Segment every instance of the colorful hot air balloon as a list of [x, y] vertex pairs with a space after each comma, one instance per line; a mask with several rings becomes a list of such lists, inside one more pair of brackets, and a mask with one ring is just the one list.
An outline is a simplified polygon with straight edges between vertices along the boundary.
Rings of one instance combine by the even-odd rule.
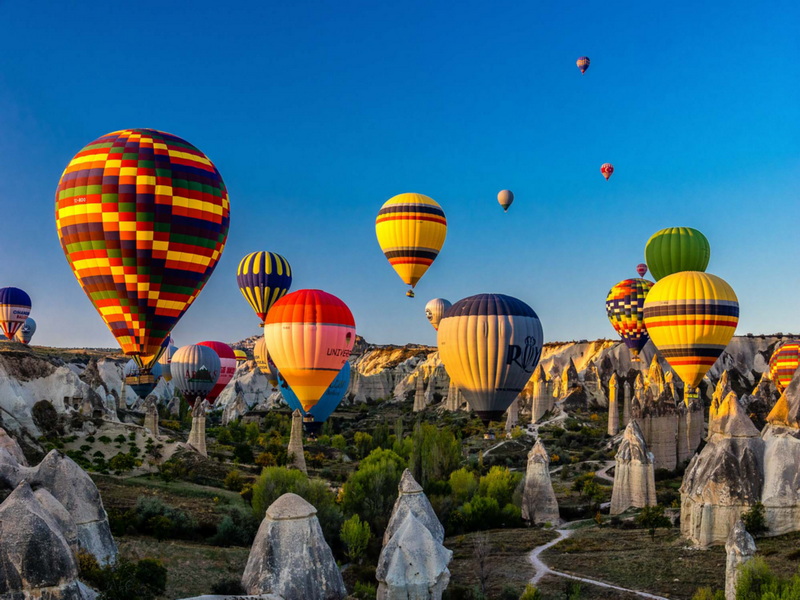
[[107, 134], [83, 148], [66, 167], [56, 191], [56, 224], [63, 251], [81, 286], [125, 352], [144, 367], [152, 366], [162, 352], [162, 342], [200, 292], [216, 266], [225, 245], [229, 224], [229, 197], [221, 176], [209, 159], [195, 147], [174, 135], [149, 129], [128, 129]]
[[307, 289], [288, 294], [274, 304], [267, 316], [264, 336], [269, 355], [300, 401], [306, 413], [312, 409], [344, 365], [351, 353], [356, 337], [354, 317], [346, 304], [335, 296], [320, 290]]
[[33, 318], [28, 317], [17, 331], [15, 338], [17, 341], [25, 344], [29, 344], [36, 330], [36, 323]]
[[788, 341], [781, 345], [773, 354], [769, 363], [771, 377], [775, 384], [778, 391], [782, 393], [792, 380], [795, 372], [800, 364], [800, 342], [794, 341]]
[[506, 213], [514, 200], [514, 194], [509, 190], [502, 190], [498, 193], [497, 198], [498, 202], [504, 210]]
[[648, 270], [648, 266], [644, 263], [639, 263], [636, 268], [637, 273], [640, 277], [644, 277]]
[[304, 427], [310, 433], [318, 433], [321, 429], [323, 424], [340, 404], [349, 387], [351, 368], [348, 361], [334, 379], [315, 406], [308, 413], [304, 410], [299, 400], [283, 377], [279, 376], [280, 382], [279, 389], [288, 406], [293, 410], [299, 409], [304, 414]]
[[671, 274], [683, 271], [705, 271], [710, 258], [710, 246], [706, 237], [698, 230], [687, 227], [670, 227], [659, 231], [652, 235], [645, 246], [645, 258], [653, 278], [657, 281]]
[[739, 312], [738, 298], [729, 284], [717, 276], [696, 271], [683, 271], [666, 276], [655, 284], [648, 293], [644, 305], [644, 321], [649, 335], [656, 347], [686, 385], [686, 397], [694, 396], [694, 390], [722, 353], [734, 334], [738, 322]]
[[248, 358], [246, 354], [243, 350], [238, 349], [234, 349], [234, 354], [238, 365], [248, 360]]
[[604, 163], [600, 168], [601, 173], [608, 182], [610, 177], [614, 171], [614, 166], [609, 163]]
[[590, 63], [590, 59], [586, 56], [582, 56], [575, 62], [583, 75], [589, 67]]
[[631, 352], [633, 361], [639, 361], [639, 353], [646, 344], [649, 338], [644, 322], [644, 313], [643, 309], [646, 296], [654, 284], [646, 279], [626, 279], [613, 286], [607, 296], [605, 304], [608, 318], [614, 328]]
[[162, 378], [166, 381], [171, 381], [172, 377], [170, 367], [172, 357], [177, 349], [173, 344], [172, 336], [168, 336], [165, 341], [166, 342], [164, 351], [156, 362], [162, 366]]
[[445, 241], [447, 229], [446, 217], [440, 205], [432, 199], [422, 194], [406, 193], [395, 196], [387, 201], [380, 210], [376, 220], [376, 233], [379, 245], [392, 266], [403, 281], [411, 287], [406, 294], [410, 297], [414, 296], [413, 288], [425, 273], [439, 253]]
[[270, 307], [290, 289], [292, 280], [291, 267], [285, 258], [277, 254], [269, 252], [255, 252], [247, 255], [240, 261], [237, 271], [237, 283], [242, 294], [262, 321], [262, 326]]
[[447, 309], [451, 308], [451, 303], [447, 300], [443, 298], [434, 298], [427, 303], [425, 307], [425, 313], [426, 317], [434, 328], [434, 329], [438, 331], [439, 324]]
[[460, 300], [447, 310], [439, 325], [438, 336], [439, 353], [450, 379], [485, 423], [499, 419], [521, 391], [533, 373], [542, 352], [543, 334], [541, 322], [531, 307], [516, 298], [498, 294], [481, 294]]
[[162, 367], [160, 363], [154, 364], [152, 368], [145, 371], [131, 358], [126, 364], [123, 370], [126, 385], [132, 389], [140, 398], [145, 399], [156, 387], [159, 379], [162, 375]]
[[213, 404], [217, 398], [234, 376], [237, 364], [236, 357], [230, 346], [224, 343], [217, 341], [204, 341], [197, 344], [200, 346], [208, 347], [214, 350], [219, 358], [220, 364], [219, 374], [216, 382], [213, 388], [207, 393], [205, 397], [209, 404]]
[[279, 382], [279, 375], [278, 370], [268, 353], [265, 341], [262, 335], [256, 342], [254, 348], [254, 358], [259, 369], [268, 379], [273, 388], [276, 388]]
[[32, 305], [29, 295], [21, 289], [13, 287], [0, 288], [0, 325], [5, 335], [9, 340], [13, 340], [16, 333], [29, 316]]
[[197, 400], [201, 400], [207, 396], [215, 386], [220, 372], [220, 358], [213, 349], [207, 346], [196, 345], [182, 346], [174, 353], [170, 366], [173, 382], [176, 388], [181, 392], [188, 403], [193, 407]]

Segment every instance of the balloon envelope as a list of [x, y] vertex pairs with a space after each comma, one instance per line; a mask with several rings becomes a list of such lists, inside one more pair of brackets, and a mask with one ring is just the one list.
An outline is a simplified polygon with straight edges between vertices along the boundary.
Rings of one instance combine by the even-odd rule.
[[125, 377], [125, 382], [140, 398], [145, 399], [156, 387], [159, 379], [162, 375], [162, 368], [161, 364], [157, 363], [150, 369], [142, 369], [132, 358], [126, 364], [123, 370]]
[[17, 331], [16, 336], [16, 340], [20, 342], [25, 344], [29, 344], [36, 330], [36, 323], [33, 318], [28, 317], [23, 323], [21, 327]]
[[543, 343], [543, 332], [540, 320], [531, 307], [516, 298], [498, 294], [481, 294], [460, 300], [447, 310], [439, 325], [438, 342], [440, 356], [451, 380], [463, 394], [473, 410], [486, 422], [499, 419], [526, 385], [539, 361]]
[[254, 252], [245, 256], [240, 262], [237, 269], [237, 283], [242, 294], [254, 310], [263, 323], [270, 308], [277, 300], [287, 293], [291, 286], [292, 280], [291, 267], [285, 258], [277, 254], [269, 252]]
[[654, 284], [646, 279], [626, 279], [613, 286], [607, 296], [605, 304], [608, 318], [615, 330], [630, 350], [634, 360], [638, 360], [638, 354], [646, 344], [649, 338], [644, 322], [644, 304], [647, 294]]
[[506, 212], [513, 202], [514, 200], [514, 194], [509, 190], [502, 190], [498, 193], [497, 198], [498, 202], [504, 210]]
[[583, 56], [577, 59], [576, 63], [582, 74], [584, 74], [589, 67], [590, 63], [589, 57]]
[[769, 363], [771, 377], [775, 384], [779, 392], [783, 392], [791, 381], [800, 363], [800, 342], [794, 341], [790, 341], [782, 344], [773, 354]]
[[657, 281], [671, 274], [683, 271], [705, 271], [710, 258], [710, 246], [706, 237], [698, 230], [687, 227], [670, 227], [659, 231], [652, 235], [645, 246], [645, 258], [653, 278]]
[[206, 394], [206, 399], [211, 405], [231, 380], [235, 374], [237, 363], [236, 357], [232, 348], [226, 344], [218, 341], [203, 341], [197, 345], [208, 347], [214, 350], [219, 358], [220, 364], [219, 375], [215, 384], [211, 391]]
[[266, 346], [269, 350], [269, 355], [300, 401], [305, 411], [310, 411], [324, 393], [350, 356], [355, 340], [355, 324], [352, 313], [344, 302], [335, 296], [320, 290], [302, 290], [286, 295], [275, 303], [267, 316], [264, 335]]
[[0, 288], [0, 326], [4, 334], [9, 340], [13, 340], [16, 333], [22, 326], [30, 314], [32, 304], [29, 295], [21, 289], [13, 287]]
[[739, 312], [738, 298], [729, 284], [717, 276], [695, 271], [683, 271], [664, 277], [651, 288], [644, 302], [644, 320], [648, 333], [654, 344], [692, 393], [722, 353], [734, 334], [738, 322]]
[[238, 349], [234, 349], [234, 354], [236, 358], [237, 363], [242, 363], [248, 360], [248, 358], [246, 354], [243, 350]]
[[614, 166], [609, 163], [604, 163], [600, 168], [601, 173], [607, 181], [614, 172]]
[[278, 370], [268, 353], [265, 341], [263, 336], [260, 336], [256, 342], [254, 348], [254, 358], [259, 369], [268, 379], [269, 383], [274, 387], [278, 385]]
[[179, 348], [173, 355], [170, 367], [175, 388], [179, 390], [190, 405], [194, 406], [196, 400], [205, 398], [208, 393], [213, 389], [219, 376], [220, 368], [220, 358], [213, 349], [207, 346], [195, 345], [187, 345]]
[[640, 277], [644, 277], [648, 270], [647, 264], [643, 263], [639, 263], [636, 268], [637, 273]]
[[321, 423], [325, 422], [339, 405], [347, 391], [349, 385], [351, 373], [351, 368], [349, 362], [346, 362], [343, 368], [336, 376], [315, 406], [308, 411], [304, 410], [301, 403], [288, 384], [283, 377], [279, 376], [280, 383], [279, 388], [284, 399], [292, 410], [299, 409], [304, 415], [310, 415], [314, 422]]
[[447, 309], [451, 308], [451, 303], [447, 300], [443, 298], [435, 298], [426, 303], [425, 310], [426, 317], [434, 328], [437, 332], [439, 324]]
[[425, 195], [413, 193], [406, 193], [395, 196], [384, 203], [376, 219], [376, 234], [380, 247], [394, 269], [403, 281], [413, 289], [438, 255], [446, 238], [447, 224], [444, 212], [437, 202]]
[[159, 357], [162, 342], [200, 292], [216, 266], [225, 245], [229, 226], [229, 200], [225, 184], [212, 162], [194, 146], [174, 135], [150, 129], [128, 129], [107, 134], [83, 148], [66, 167], [56, 191], [56, 227], [63, 251], [81, 286], [119, 343], [123, 351], [145, 366], [150, 366]]

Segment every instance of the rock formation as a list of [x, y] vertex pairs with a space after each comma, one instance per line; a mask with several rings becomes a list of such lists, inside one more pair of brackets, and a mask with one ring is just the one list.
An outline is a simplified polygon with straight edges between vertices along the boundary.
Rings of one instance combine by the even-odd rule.
[[451, 382], [450, 382], [444, 405], [445, 410], [451, 411], [453, 412], [461, 410], [463, 403], [463, 399], [457, 387]]
[[619, 514], [632, 507], [653, 506], [657, 504], [654, 472], [654, 456], [649, 452], [643, 435], [636, 421], [634, 420], [627, 425], [615, 459], [616, 463], [610, 510], [611, 515]]
[[8, 435], [4, 429], [0, 428], [0, 454], [6, 452], [18, 465], [27, 466], [28, 464], [20, 447], [16, 441]]
[[158, 416], [158, 412], [156, 403], [156, 399], [152, 396], [148, 396], [146, 403], [146, 411], [144, 421], [144, 428], [149, 430], [157, 440], [159, 435]]
[[714, 420], [710, 423], [709, 441], [700, 454], [694, 456], [688, 465], [681, 488], [681, 530], [683, 535], [702, 547], [713, 544], [724, 543], [739, 516], [761, 499], [764, 477], [764, 441], [759, 437], [759, 433], [740, 406], [735, 393], [731, 391], [717, 407]]
[[242, 584], [247, 594], [274, 594], [288, 600], [342, 600], [347, 594], [341, 575], [329, 546], [325, 540], [313, 506], [295, 494], [287, 493], [278, 498], [267, 510], [252, 547], [242, 580]]
[[[664, 394], [658, 397], [652, 396], [655, 385], [645, 384], [642, 388], [641, 399], [633, 403], [631, 417], [638, 423], [643, 435], [649, 451], [653, 454], [655, 468], [674, 470], [677, 466], [678, 428], [678, 409], [673, 399], [668, 397]], [[663, 379], [660, 383], [663, 390]]]
[[568, 366], [563, 372], [561, 376], [560, 397], [563, 398], [567, 396], [572, 389], [579, 385], [579, 378], [577, 369], [572, 358], [570, 358]]
[[742, 520], [737, 520], [728, 537], [725, 544], [727, 557], [726, 562], [725, 587], [725, 600], [736, 600], [736, 589], [741, 567], [747, 562], [753, 558], [756, 552], [756, 547], [754, 539], [746, 530]]
[[425, 392], [424, 381], [421, 375], [418, 375], [416, 380], [414, 397], [413, 412], [419, 412], [425, 409]]
[[383, 537], [383, 542], [385, 546], [397, 530], [406, 515], [410, 513], [429, 530], [436, 541], [443, 542], [445, 532], [422, 488], [408, 469], [404, 469], [398, 488], [399, 495], [394, 505], [391, 516]]
[[730, 382], [729, 371], [723, 371], [712, 394], [711, 403], [709, 409], [709, 416], [708, 437], [710, 438], [712, 434], [717, 428], [715, 421], [718, 417], [719, 408], [728, 395], [732, 390]]
[[532, 380], [532, 393], [531, 422], [534, 423], [540, 420], [544, 414], [553, 409], [555, 401], [553, 386], [553, 381], [547, 375], [543, 367], [540, 364], [535, 371]]
[[630, 422], [631, 406], [631, 388], [630, 384], [626, 379], [623, 389], [624, 393], [623, 398], [623, 425], [626, 426]]
[[590, 360], [584, 372], [583, 381], [584, 390], [586, 394], [588, 407], [606, 407], [608, 404], [608, 400], [603, 390], [599, 373], [594, 361]]
[[608, 435], [613, 436], [617, 434], [619, 430], [619, 420], [618, 391], [618, 381], [617, 374], [613, 373], [609, 381], [609, 389], [608, 426], [607, 431]]
[[648, 369], [646, 384], [650, 389], [653, 398], [658, 398], [663, 394], [665, 386], [665, 379], [664, 372], [658, 360], [658, 356], [654, 355]]
[[203, 456], [207, 456], [206, 439], [206, 425], [205, 402], [198, 400], [192, 409], [192, 424], [188, 440], [188, 445], [194, 449]]
[[512, 429], [518, 425], [519, 419], [519, 412], [520, 400], [519, 395], [512, 403], [507, 410], [506, 415], [506, 422], [505, 429], [506, 433], [510, 433]]
[[307, 474], [307, 468], [304, 454], [303, 439], [303, 417], [300, 409], [295, 409], [292, 414], [292, 422], [290, 438], [287, 450], [289, 458], [289, 467], [297, 469]]
[[521, 511], [523, 520], [532, 524], [549, 523], [555, 524], [559, 522], [559, 509], [550, 478], [549, 467], [550, 462], [549, 456], [540, 439], [538, 439], [528, 455], [527, 469], [525, 477]]

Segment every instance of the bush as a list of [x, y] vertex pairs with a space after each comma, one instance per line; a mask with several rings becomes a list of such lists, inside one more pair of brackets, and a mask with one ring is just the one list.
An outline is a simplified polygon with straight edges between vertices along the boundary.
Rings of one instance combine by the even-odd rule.
[[134, 562], [121, 558], [114, 563], [100, 568], [92, 555], [85, 552], [80, 552], [78, 558], [80, 578], [85, 582], [100, 592], [98, 600], [153, 600], [165, 592], [167, 580], [167, 570], [158, 560], [147, 558]]
[[364, 554], [371, 538], [371, 532], [368, 523], [362, 521], [358, 515], [354, 514], [351, 518], [345, 521], [342, 525], [340, 533], [341, 540], [345, 545], [349, 559], [354, 562], [358, 562]]
[[377, 589], [374, 584], [358, 581], [355, 585], [352, 593], [350, 597], [357, 600], [372, 600], [376, 597]]
[[212, 594], [225, 596], [230, 595], [236, 596], [239, 595], [244, 595], [246, 592], [239, 579], [229, 578], [231, 579], [224, 579], [217, 582], [212, 585], [211, 590]]
[[761, 502], [756, 502], [749, 510], [743, 513], [741, 517], [746, 529], [751, 535], [755, 537], [767, 532], [768, 528], [765, 516], [765, 508]]
[[46, 436], [50, 436], [61, 433], [61, 427], [57, 411], [49, 401], [44, 400], [35, 403], [32, 409], [32, 417], [35, 424], [42, 432]]
[[338, 451], [344, 452], [346, 448], [346, 440], [341, 434], [337, 434], [332, 437], [331, 442], [331, 446], [335, 449], [340, 450]]
[[406, 466], [404, 460], [393, 451], [384, 449], [375, 449], [360, 464], [357, 470], [351, 474], [343, 488], [342, 505], [346, 514], [359, 514], [369, 524], [373, 531], [384, 531], [388, 522], [397, 494], [397, 489], [402, 473]]
[[478, 489], [479, 496], [494, 498], [497, 502], [499, 506], [504, 506], [512, 501], [514, 491], [522, 477], [522, 473], [511, 472], [507, 467], [493, 466], [487, 475], [481, 477]]
[[417, 424], [411, 439], [411, 451], [409, 459], [409, 468], [417, 481], [426, 488], [431, 481], [446, 480], [453, 471], [458, 467], [461, 460], [461, 445], [449, 428], [440, 428], [427, 424]]
[[534, 586], [532, 584], [528, 584], [522, 594], [519, 598], [519, 600], [543, 600], [541, 592]]
[[237, 492], [241, 491], [244, 485], [244, 479], [240, 471], [236, 469], [232, 469], [226, 476], [224, 480], [224, 487], [229, 490]]
[[155, 536], [160, 540], [171, 538], [190, 539], [195, 536], [197, 525], [193, 518], [185, 512], [166, 504], [158, 498], [152, 498], [140, 497], [134, 509], [130, 525], [138, 532]]
[[210, 544], [223, 547], [234, 546], [243, 546], [248, 547], [252, 544], [259, 526], [259, 523], [250, 510], [237, 506], [231, 508], [228, 514], [226, 514], [218, 525], [216, 533], [208, 540]]
[[705, 587], [703, 588], [699, 588], [692, 597], [692, 600], [725, 600], [725, 596], [724, 591], [720, 590], [714, 591], [709, 587]]
[[373, 437], [368, 433], [357, 431], [354, 435], [354, 442], [357, 452], [359, 458], [365, 458], [373, 448]]
[[648, 506], [644, 507], [636, 518], [636, 522], [642, 527], [648, 529], [651, 536], [651, 540], [654, 540], [655, 534], [657, 528], [670, 528], [672, 524], [671, 520], [664, 515], [664, 507], [659, 505], [654, 506]]
[[137, 461], [132, 455], [125, 453], [118, 453], [108, 461], [108, 465], [113, 471], [122, 472], [131, 470], [137, 466]]
[[471, 471], [465, 468], [461, 468], [452, 472], [449, 478], [449, 483], [453, 499], [458, 504], [462, 504], [470, 500], [474, 495], [478, 488], [478, 480], [475, 474]]

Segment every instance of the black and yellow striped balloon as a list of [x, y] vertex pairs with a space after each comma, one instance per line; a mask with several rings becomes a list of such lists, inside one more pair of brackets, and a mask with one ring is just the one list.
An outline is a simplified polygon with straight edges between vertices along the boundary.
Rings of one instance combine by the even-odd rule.
[[237, 283], [242, 294], [254, 310], [263, 323], [271, 306], [289, 291], [292, 281], [292, 274], [291, 267], [287, 259], [276, 253], [262, 251], [248, 254], [240, 261], [237, 271]]

